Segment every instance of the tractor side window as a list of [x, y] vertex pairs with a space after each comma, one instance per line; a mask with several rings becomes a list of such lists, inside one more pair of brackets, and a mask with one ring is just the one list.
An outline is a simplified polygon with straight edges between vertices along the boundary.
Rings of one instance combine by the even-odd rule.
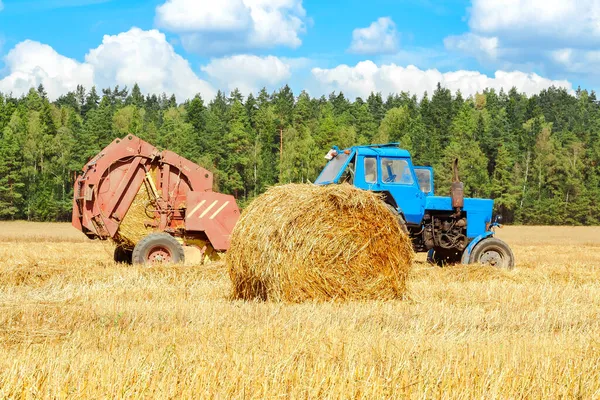
[[425, 193], [429, 193], [432, 191], [431, 184], [431, 171], [427, 169], [415, 169], [415, 170], [421, 191]]
[[374, 157], [365, 157], [364, 160], [364, 166], [365, 182], [368, 183], [377, 183], [377, 171], [376, 158]]
[[413, 185], [414, 181], [411, 171], [410, 167], [407, 161], [403, 159], [387, 158], [381, 158], [382, 181], [385, 183], [392, 183], [406, 185]]

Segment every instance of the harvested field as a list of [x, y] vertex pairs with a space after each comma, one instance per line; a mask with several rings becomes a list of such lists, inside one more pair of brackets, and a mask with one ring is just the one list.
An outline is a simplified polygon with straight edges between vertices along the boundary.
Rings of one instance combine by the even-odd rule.
[[110, 245], [87, 241], [65, 224], [1, 223], [0, 228], [0, 364], [0, 398], [276, 398], [552, 398], [600, 398], [600, 228], [508, 227], [498, 235], [510, 243], [518, 260], [514, 272], [475, 267], [434, 268], [424, 264], [424, 256], [419, 254], [408, 281], [408, 299], [402, 301], [288, 304], [228, 301], [231, 288], [225, 264], [148, 268], [114, 265]]

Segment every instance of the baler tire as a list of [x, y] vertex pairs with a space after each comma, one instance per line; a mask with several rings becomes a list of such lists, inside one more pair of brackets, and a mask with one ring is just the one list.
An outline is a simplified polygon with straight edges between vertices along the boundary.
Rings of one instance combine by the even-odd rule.
[[[471, 254], [470, 261], [471, 264], [481, 264], [510, 270], [514, 268], [514, 255], [508, 244], [497, 238], [487, 238], [476, 245]], [[502, 264], [498, 264], [499, 261]]]
[[175, 264], [184, 263], [185, 257], [183, 246], [172, 236], [166, 233], [153, 233], [143, 238], [134, 248], [132, 258], [133, 264], [140, 265], [151, 265], [153, 264], [149, 258], [152, 257], [152, 251], [159, 251], [169, 256], [164, 262], [157, 261], [156, 264]]
[[114, 251], [114, 262], [119, 263], [131, 265], [132, 263], [132, 258], [133, 252], [130, 250], [124, 249], [123, 247], [117, 246]]

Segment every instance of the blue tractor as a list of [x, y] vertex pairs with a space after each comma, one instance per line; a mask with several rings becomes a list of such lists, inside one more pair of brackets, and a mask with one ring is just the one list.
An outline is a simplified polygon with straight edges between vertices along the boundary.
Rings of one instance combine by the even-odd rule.
[[450, 197], [435, 196], [433, 171], [431, 167], [413, 166], [409, 152], [398, 147], [398, 143], [383, 145], [357, 146], [344, 150], [334, 147], [326, 157], [329, 161], [315, 183], [321, 185], [348, 183], [358, 188], [379, 193], [390, 209], [396, 216], [402, 228], [411, 238], [415, 252], [428, 252], [428, 261], [440, 265], [463, 263], [468, 264], [476, 263], [509, 269], [514, 268], [514, 256], [509, 246], [504, 242], [494, 237], [494, 228], [499, 226], [499, 219], [492, 220], [494, 201], [490, 199], [464, 198], [464, 187], [458, 176], [458, 159], [454, 164], [454, 178]]

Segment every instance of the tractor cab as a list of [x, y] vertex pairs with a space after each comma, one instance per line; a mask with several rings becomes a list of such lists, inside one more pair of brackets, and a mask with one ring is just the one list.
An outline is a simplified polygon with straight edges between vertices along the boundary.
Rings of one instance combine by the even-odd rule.
[[395, 208], [399, 207], [400, 199], [410, 199], [410, 201], [403, 201], [401, 206], [403, 217], [408, 225], [418, 225], [422, 222], [427, 196], [434, 196], [434, 186], [433, 169], [429, 167], [414, 167], [409, 152], [399, 148], [397, 143], [387, 145], [357, 146], [343, 151], [336, 148], [332, 149], [326, 156], [329, 162], [315, 183], [321, 185], [343, 183], [348, 183], [364, 190], [380, 192], [385, 194], [389, 203]]
[[428, 252], [430, 260], [438, 264], [463, 262], [464, 263], [480, 262], [511, 268], [514, 264], [514, 258], [508, 246], [494, 237], [493, 228], [499, 226], [499, 221], [492, 221], [493, 199], [464, 199], [463, 186], [458, 177], [458, 159], [454, 167], [454, 180], [450, 197], [435, 196], [434, 173], [431, 167], [413, 165], [410, 153], [406, 150], [399, 148], [397, 143], [380, 145], [356, 146], [344, 150], [334, 147], [326, 154], [327, 164], [315, 182], [318, 185], [347, 183], [361, 189], [380, 193], [392, 212], [396, 214], [400, 225], [410, 236], [416, 251]]

